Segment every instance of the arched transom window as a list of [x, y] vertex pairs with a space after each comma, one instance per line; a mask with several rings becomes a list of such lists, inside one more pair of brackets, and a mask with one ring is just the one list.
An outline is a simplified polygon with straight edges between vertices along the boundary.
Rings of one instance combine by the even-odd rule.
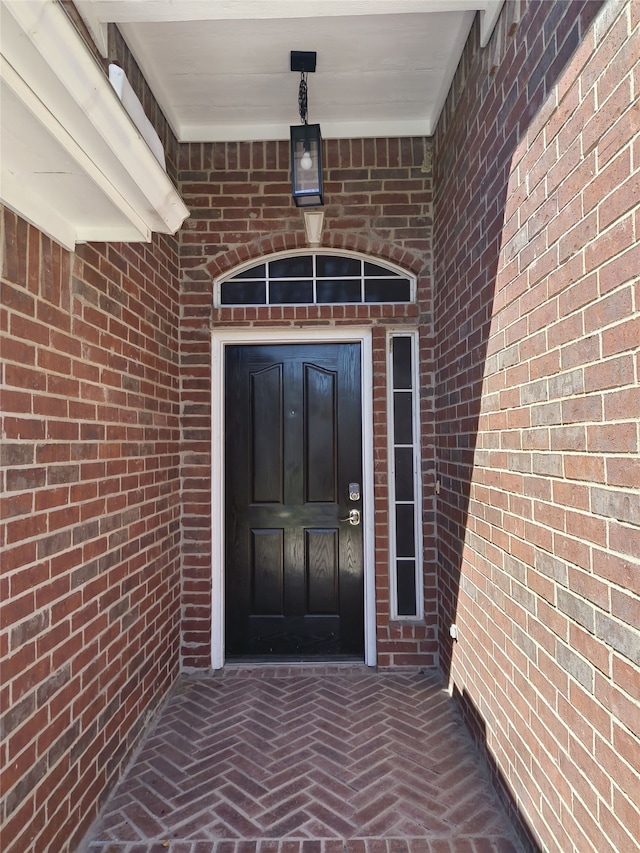
[[216, 289], [216, 303], [220, 306], [301, 305], [316, 304], [408, 303], [415, 301], [415, 278], [400, 268], [362, 256], [324, 252], [310, 252], [271, 257], [236, 270], [229, 276], [218, 281]]

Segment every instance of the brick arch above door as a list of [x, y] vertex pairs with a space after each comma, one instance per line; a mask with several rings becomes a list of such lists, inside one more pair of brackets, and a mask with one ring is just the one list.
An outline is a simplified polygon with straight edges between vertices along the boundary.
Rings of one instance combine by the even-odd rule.
[[322, 245], [313, 250], [309, 249], [304, 233], [290, 232], [272, 235], [227, 251], [210, 260], [206, 265], [206, 271], [215, 279], [228, 274], [237, 267], [245, 265], [252, 260], [261, 261], [265, 256], [278, 255], [285, 255], [289, 252], [304, 250], [320, 252], [324, 249], [359, 254], [374, 262], [389, 263], [401, 268], [417, 278], [427, 274], [424, 253], [410, 250], [405, 247], [385, 242], [366, 234], [357, 234], [331, 233], [329, 220], [323, 239]]

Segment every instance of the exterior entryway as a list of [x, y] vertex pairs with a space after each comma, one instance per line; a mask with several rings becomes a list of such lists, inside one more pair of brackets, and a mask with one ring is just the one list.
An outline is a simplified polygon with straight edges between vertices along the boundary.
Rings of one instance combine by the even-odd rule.
[[361, 348], [359, 342], [227, 346], [225, 355], [225, 644], [227, 657], [293, 657], [299, 660], [351, 656], [364, 659], [364, 582], [362, 520], [362, 449]]

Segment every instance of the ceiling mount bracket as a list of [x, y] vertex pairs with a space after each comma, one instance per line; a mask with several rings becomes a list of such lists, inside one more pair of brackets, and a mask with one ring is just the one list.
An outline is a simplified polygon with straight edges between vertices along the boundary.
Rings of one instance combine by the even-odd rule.
[[316, 51], [291, 51], [290, 58], [290, 70], [295, 71], [309, 73], [314, 73], [316, 69]]

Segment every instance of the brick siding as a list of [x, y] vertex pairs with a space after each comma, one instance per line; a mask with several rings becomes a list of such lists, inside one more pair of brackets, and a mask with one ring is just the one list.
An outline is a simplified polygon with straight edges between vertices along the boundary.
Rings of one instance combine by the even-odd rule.
[[2, 627], [3, 787], [2, 848], [7, 853], [71, 849], [86, 830], [106, 789], [111, 785], [145, 724], [148, 713], [166, 693], [177, 673], [179, 645], [179, 574], [180, 514], [176, 240], [163, 238], [148, 246], [84, 245], [72, 256], [5, 208], [3, 215], [2, 329], [4, 381], [2, 463], [3, 488]]
[[431, 148], [421, 139], [367, 139], [324, 142], [325, 218], [322, 247], [356, 251], [396, 263], [418, 277], [419, 305], [285, 306], [213, 309], [213, 279], [243, 262], [271, 253], [307, 247], [302, 214], [290, 197], [289, 142], [186, 144], [180, 148], [180, 189], [192, 213], [180, 235], [183, 284], [182, 334], [184, 531], [183, 662], [186, 667], [210, 667], [211, 654], [211, 467], [210, 450], [211, 364], [210, 343], [212, 327], [297, 328], [372, 326], [373, 336], [377, 624], [379, 662], [380, 666], [435, 666], [437, 659], [435, 630], [434, 513], [424, 513], [426, 624], [389, 623], [389, 601], [385, 327], [408, 324], [421, 326], [423, 449], [425, 475], [433, 492], [433, 373], [431, 363], [431, 227], [432, 183], [430, 163]]
[[[613, 0], [600, 11], [601, 3], [507, 3], [490, 45], [479, 50], [477, 31], [467, 46], [435, 137], [434, 270], [438, 432], [438, 526], [441, 650], [450, 685], [489, 756], [496, 775], [521, 814], [524, 835], [547, 852], [634, 850], [639, 842], [639, 636], [640, 472], [638, 462], [640, 306], [638, 302], [640, 149], [640, 6]], [[460, 641], [452, 645], [447, 628], [455, 621]]]

